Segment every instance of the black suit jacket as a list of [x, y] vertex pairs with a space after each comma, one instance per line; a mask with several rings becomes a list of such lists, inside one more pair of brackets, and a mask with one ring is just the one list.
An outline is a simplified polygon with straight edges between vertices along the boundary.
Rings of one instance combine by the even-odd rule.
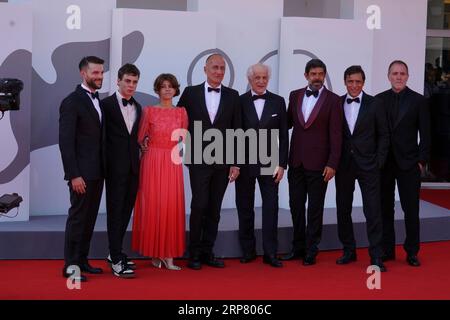
[[98, 114], [91, 100], [82, 87], [79, 84], [74, 91], [62, 101], [60, 108], [59, 129], [59, 146], [63, 163], [65, 180], [70, 180], [77, 177], [82, 177], [86, 180], [94, 180], [103, 178], [102, 147], [102, 125]]
[[343, 140], [340, 164], [340, 168], [347, 168], [352, 158], [362, 170], [372, 170], [376, 168], [380, 168], [384, 165], [388, 153], [389, 143], [389, 131], [385, 109], [383, 105], [375, 98], [363, 92], [359, 112], [352, 135], [345, 117], [345, 112], [344, 108], [346, 95], [341, 97], [341, 104], [343, 108], [344, 117], [343, 126]]
[[[267, 130], [266, 156], [270, 157], [272, 152], [271, 147], [271, 129], [278, 129], [279, 133], [279, 147], [273, 152], [278, 152], [279, 162], [274, 164], [287, 169], [288, 147], [288, 135], [286, 105], [284, 99], [280, 96], [267, 91], [267, 98], [265, 101], [261, 119], [258, 118], [254, 103], [252, 99], [252, 93], [249, 91], [240, 96], [242, 119], [242, 126], [243, 130], [254, 129], [256, 130], [263, 129]], [[260, 134], [258, 131], [257, 138], [257, 143], [253, 142], [254, 145], [250, 146], [248, 139], [246, 139], [245, 148], [245, 167], [248, 169], [251, 176], [256, 176], [260, 175], [261, 167], [268, 167], [270, 164], [262, 164], [259, 158]], [[257, 160], [257, 163], [250, 163], [250, 160]]]
[[110, 174], [128, 175], [130, 172], [138, 176], [139, 172], [139, 145], [137, 139], [138, 130], [141, 117], [142, 107], [138, 102], [135, 102], [136, 110], [136, 118], [131, 133], [129, 133], [118, 102], [116, 93], [115, 93], [101, 101], [104, 120], [104, 147], [106, 174], [107, 178]]
[[[225, 167], [231, 164], [236, 164], [236, 151], [231, 161], [227, 161], [226, 144], [225, 137], [226, 129], [236, 129], [241, 128], [241, 117], [239, 95], [237, 91], [221, 85], [221, 96], [217, 114], [212, 124], [208, 112], [205, 100], [205, 92], [204, 82], [202, 84], [185, 88], [178, 102], [178, 106], [185, 107], [189, 120], [188, 130], [190, 134], [190, 143], [186, 139], [186, 156], [185, 160], [187, 165], [196, 165], [203, 166], [212, 164], [205, 163], [203, 158], [203, 151], [212, 142], [208, 141], [204, 141], [200, 148], [196, 146], [197, 140], [201, 141], [205, 131], [212, 128], [217, 129], [221, 132], [223, 139], [223, 160], [213, 164], [216, 168]], [[198, 132], [202, 135], [197, 137], [194, 131], [194, 123], [200, 121], [203, 128]], [[200, 158], [201, 155], [200, 163], [194, 163], [196, 157]], [[202, 154], [194, 154], [196, 147]]]
[[[395, 124], [388, 120], [390, 132], [391, 150], [398, 166], [403, 170], [408, 170], [414, 167], [420, 162], [424, 164], [429, 160], [430, 152], [430, 120], [428, 107], [425, 98], [418, 93], [406, 87], [401, 95], [400, 106]], [[381, 93], [376, 96], [386, 108], [386, 112], [389, 112], [390, 102], [393, 91], [390, 89]], [[420, 136], [420, 143], [418, 143], [418, 133]]]

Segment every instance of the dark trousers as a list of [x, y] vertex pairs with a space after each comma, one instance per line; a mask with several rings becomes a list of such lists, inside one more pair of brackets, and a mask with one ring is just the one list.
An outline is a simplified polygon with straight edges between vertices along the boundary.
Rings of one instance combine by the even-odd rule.
[[189, 222], [190, 237], [189, 250], [191, 258], [198, 258], [202, 255], [209, 255], [213, 254], [213, 249], [217, 234], [221, 208], [224, 195], [229, 182], [228, 178], [229, 168], [222, 168], [218, 169], [212, 166], [189, 166], [190, 183], [192, 194], [190, 219]]
[[117, 263], [126, 257], [125, 256], [122, 251], [123, 240], [129, 223], [134, 206], [137, 192], [139, 179], [138, 175], [130, 174], [126, 175], [116, 176], [113, 174], [109, 175], [105, 182], [106, 188], [107, 221], [107, 225], [110, 255], [113, 263]]
[[[307, 254], [312, 255], [317, 255], [318, 251], [318, 244], [320, 243], [323, 223], [323, 212], [325, 196], [327, 187], [327, 183], [322, 175], [323, 171], [315, 171], [307, 170], [302, 166], [295, 168], [290, 167], [288, 171], [289, 193], [289, 201], [293, 224], [294, 235], [293, 242], [293, 250], [298, 252], [306, 250]], [[308, 205], [307, 212], [305, 208], [307, 198], [308, 200]], [[306, 227], [306, 212], [308, 224]]]
[[408, 170], [403, 170], [398, 167], [393, 157], [389, 157], [381, 176], [381, 201], [383, 224], [383, 248], [386, 255], [395, 255], [395, 233], [394, 226], [395, 204], [395, 182], [397, 182], [401, 206], [404, 213], [406, 232], [406, 238], [404, 244], [404, 249], [408, 255], [417, 255], [420, 243], [419, 195], [420, 195], [420, 169], [418, 164]]
[[65, 247], [64, 252], [65, 266], [86, 264], [88, 261], [88, 255], [90, 247], [90, 243], [99, 209], [103, 188], [103, 179], [86, 181], [86, 193], [80, 194], [74, 192], [69, 181], [70, 201], [71, 205], [69, 209], [65, 232]]
[[352, 160], [347, 168], [341, 168], [337, 171], [335, 179], [336, 190], [337, 217], [339, 238], [344, 247], [344, 251], [352, 252], [356, 250], [356, 243], [353, 230], [353, 224], [351, 215], [352, 211], [353, 196], [355, 187], [355, 182], [357, 179], [361, 189], [363, 204], [363, 210], [366, 220], [366, 226], [369, 245], [369, 254], [372, 259], [381, 258], [383, 253], [382, 248], [382, 224], [380, 198], [380, 172], [377, 168], [370, 170], [363, 170]]
[[254, 223], [255, 215], [254, 208], [255, 188], [256, 180], [258, 180], [262, 199], [262, 227], [263, 247], [264, 255], [271, 256], [277, 254], [277, 246], [278, 242], [277, 238], [278, 216], [278, 184], [274, 182], [274, 178], [268, 175], [253, 177], [249, 175], [248, 170], [241, 168], [239, 177], [236, 181], [236, 204], [238, 212], [239, 222], [239, 239], [241, 247], [244, 254], [249, 254], [256, 253], [256, 241], [254, 231]]

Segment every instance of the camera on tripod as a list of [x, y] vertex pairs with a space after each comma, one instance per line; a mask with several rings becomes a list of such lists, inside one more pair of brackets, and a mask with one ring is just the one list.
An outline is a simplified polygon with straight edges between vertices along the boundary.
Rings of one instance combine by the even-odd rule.
[[0, 119], [3, 118], [4, 111], [19, 110], [20, 108], [20, 93], [23, 89], [23, 83], [20, 79], [4, 78], [0, 78], [0, 111], [2, 115]]

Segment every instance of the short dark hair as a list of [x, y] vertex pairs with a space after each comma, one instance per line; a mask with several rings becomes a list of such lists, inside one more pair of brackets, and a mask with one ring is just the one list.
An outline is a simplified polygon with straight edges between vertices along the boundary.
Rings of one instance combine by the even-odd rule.
[[391, 62], [388, 68], [388, 74], [389, 74], [391, 69], [394, 64], [400, 64], [404, 66], [405, 66], [406, 69], [408, 74], [409, 74], [408, 66], [407, 65], [404, 61], [400, 60], [395, 60]]
[[308, 74], [310, 70], [310, 69], [315, 68], [322, 68], [326, 74], [326, 71], [327, 73], [326, 66], [320, 59], [312, 59], [306, 64], [305, 69], [305, 73]]
[[118, 70], [118, 79], [121, 80], [125, 74], [127, 74], [135, 76], [140, 77], [140, 72], [138, 68], [133, 64], [128, 63], [124, 65]]
[[164, 81], [168, 81], [175, 90], [175, 95], [173, 96], [178, 96], [180, 93], [180, 87], [179, 83], [177, 79], [173, 74], [168, 73], [164, 73], [162, 74], [161, 74], [155, 79], [154, 84], [154, 89], [155, 93], [159, 94], [159, 92], [161, 89]]
[[104, 60], [98, 57], [94, 56], [84, 56], [79, 63], [79, 69], [80, 71], [84, 68], [88, 66], [89, 63], [100, 64], [104, 65]]
[[361, 66], [359, 65], [352, 65], [345, 70], [344, 75], [344, 81], [346, 80], [348, 76], [359, 73], [363, 76], [362, 77], [363, 81], [365, 81], [366, 77], [364, 72]]

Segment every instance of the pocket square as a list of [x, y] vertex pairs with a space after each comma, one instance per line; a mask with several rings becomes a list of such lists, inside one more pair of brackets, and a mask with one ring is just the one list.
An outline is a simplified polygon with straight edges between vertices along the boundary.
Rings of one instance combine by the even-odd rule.
[[272, 114], [272, 117], [275, 117], [279, 114]]

